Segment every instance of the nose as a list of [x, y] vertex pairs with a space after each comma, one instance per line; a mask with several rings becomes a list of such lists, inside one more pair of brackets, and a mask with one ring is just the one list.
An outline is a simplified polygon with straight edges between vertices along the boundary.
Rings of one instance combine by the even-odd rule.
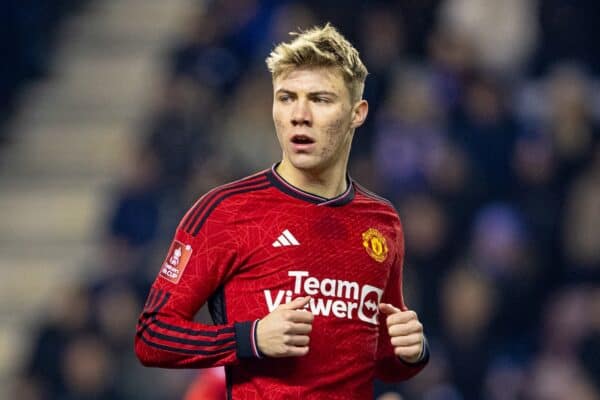
[[312, 116], [309, 104], [307, 100], [303, 99], [299, 99], [299, 100], [295, 102], [294, 106], [292, 111], [291, 122], [293, 126], [300, 126], [304, 125], [310, 127], [312, 124]]

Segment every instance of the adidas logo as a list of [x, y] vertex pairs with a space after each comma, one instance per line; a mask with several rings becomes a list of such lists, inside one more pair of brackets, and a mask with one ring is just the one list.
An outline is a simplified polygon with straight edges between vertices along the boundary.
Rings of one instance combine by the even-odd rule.
[[290, 231], [286, 229], [282, 233], [272, 244], [273, 247], [292, 246], [299, 246], [300, 244]]

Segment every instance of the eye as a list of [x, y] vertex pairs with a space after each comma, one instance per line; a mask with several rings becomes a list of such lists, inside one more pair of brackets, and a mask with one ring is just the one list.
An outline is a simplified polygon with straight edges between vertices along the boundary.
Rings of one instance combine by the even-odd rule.
[[291, 101], [292, 97], [288, 94], [282, 94], [277, 97], [278, 101], [283, 102], [287, 102]]
[[331, 99], [324, 97], [319, 96], [314, 98], [314, 101], [318, 103], [330, 103], [331, 101]]

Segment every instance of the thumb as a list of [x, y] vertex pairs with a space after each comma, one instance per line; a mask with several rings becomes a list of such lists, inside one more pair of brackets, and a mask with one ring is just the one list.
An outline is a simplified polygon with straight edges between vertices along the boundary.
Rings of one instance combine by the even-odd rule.
[[389, 315], [403, 311], [399, 309], [390, 304], [386, 303], [380, 303], [379, 306], [380, 311], [384, 314], [387, 315]]
[[303, 307], [308, 304], [311, 298], [310, 296], [305, 296], [307, 297], [299, 297], [295, 299], [288, 303], [283, 304], [278, 308], [282, 309], [286, 309], [293, 310], [305, 308]]

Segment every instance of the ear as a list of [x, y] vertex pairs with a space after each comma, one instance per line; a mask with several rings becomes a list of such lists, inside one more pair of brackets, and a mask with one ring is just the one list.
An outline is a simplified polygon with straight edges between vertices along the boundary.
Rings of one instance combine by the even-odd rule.
[[356, 103], [353, 108], [352, 115], [351, 128], [356, 128], [362, 125], [366, 119], [368, 112], [369, 106], [367, 100], [362, 99]]

